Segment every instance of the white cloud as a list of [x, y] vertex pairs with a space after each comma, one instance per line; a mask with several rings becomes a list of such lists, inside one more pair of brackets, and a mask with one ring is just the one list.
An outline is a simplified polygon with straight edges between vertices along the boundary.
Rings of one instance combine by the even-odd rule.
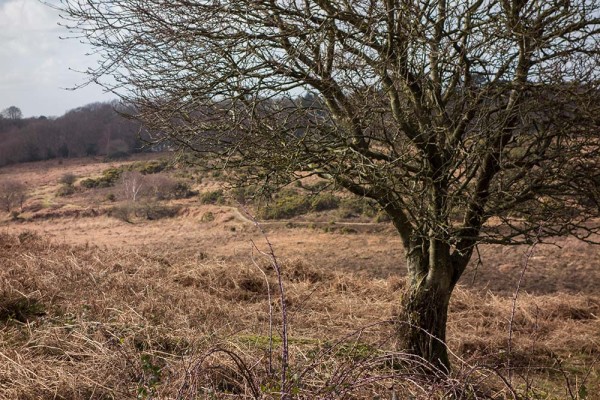
[[0, 75], [0, 110], [12, 105], [20, 107], [26, 116], [37, 115], [60, 115], [69, 109], [99, 100], [108, 101], [110, 97], [102, 94], [101, 88], [91, 86], [81, 91], [67, 91], [62, 88], [71, 88], [84, 81], [84, 76], [68, 69], [82, 70], [96, 62], [93, 58], [84, 56], [88, 49], [76, 40], [60, 40], [59, 36], [67, 36], [67, 30], [57, 25], [60, 17], [58, 11], [36, 0], [0, 0]]
[[56, 11], [40, 2], [33, 0], [13, 0], [2, 3], [2, 8], [0, 12], [0, 19], [6, 22], [2, 24], [3, 28], [24, 29], [29, 31], [36, 30], [44, 30], [56, 28], [56, 21], [55, 17]]

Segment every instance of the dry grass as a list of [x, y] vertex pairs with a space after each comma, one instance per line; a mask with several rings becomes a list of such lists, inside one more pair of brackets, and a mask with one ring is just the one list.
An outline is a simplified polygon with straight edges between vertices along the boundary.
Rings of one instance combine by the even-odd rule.
[[[93, 246], [54, 245], [33, 233], [18, 236], [4, 235], [0, 238], [0, 284], [4, 309], [18, 309], [18, 313], [1, 312], [0, 331], [0, 399], [91, 399], [164, 398], [205, 398], [212, 390], [216, 398], [250, 396], [252, 384], [264, 393], [278, 391], [278, 377], [268, 373], [268, 292], [264, 275], [251, 262], [236, 264], [210, 259], [165, 258], [159, 253], [103, 249]], [[392, 315], [403, 284], [401, 278], [378, 279], [359, 274], [341, 273], [314, 266], [300, 259], [283, 262], [290, 318], [291, 376], [300, 377], [294, 389], [300, 398], [391, 398], [391, 393], [421, 395], [437, 390], [440, 399], [448, 385], [435, 388], [424, 385], [415, 374], [402, 369], [390, 369], [393, 359], [403, 359], [393, 351], [393, 326], [385, 321]], [[520, 391], [528, 383], [540, 393], [548, 391], [555, 396], [538, 398], [565, 398], [565, 374], [574, 384], [576, 376], [581, 381], [592, 366], [586, 387], [591, 388], [600, 381], [592, 362], [599, 356], [600, 323], [597, 317], [600, 299], [592, 295], [524, 295], [519, 299], [511, 361], [515, 369], [513, 384]], [[471, 382], [489, 376], [480, 387], [498, 398], [512, 398], [491, 370], [505, 367], [511, 297], [458, 288], [453, 300], [449, 326], [450, 348], [457, 353], [455, 378]], [[277, 326], [276, 278], [265, 259], [258, 262], [268, 275]], [[245, 380], [232, 354], [240, 357], [251, 376]], [[275, 352], [281, 344], [276, 333]], [[274, 369], [280, 364], [275, 356]]]
[[[4, 220], [0, 243], [0, 399], [57, 399], [212, 398], [277, 397], [281, 391], [280, 320], [276, 276], [268, 261], [252, 251], [251, 240], [264, 249], [262, 234], [237, 209], [220, 205], [202, 205], [195, 198], [168, 202], [180, 210], [175, 218], [128, 223], [107, 216], [114, 203], [106, 199], [112, 188], [83, 191], [57, 199], [59, 178], [69, 171], [80, 178], [99, 175], [106, 168], [119, 165], [85, 159], [37, 163], [3, 168], [0, 174], [19, 177], [33, 188], [20, 221]], [[290, 361], [286, 390], [298, 398], [395, 398], [600, 399], [600, 320], [600, 253], [591, 246], [566, 238], [557, 238], [557, 246], [538, 246], [528, 266], [516, 306], [510, 354], [508, 340], [514, 292], [526, 249], [480, 246], [483, 265], [473, 263], [452, 298], [448, 334], [455, 370], [450, 379], [426, 380], [419, 372], [419, 362], [395, 351], [393, 317], [403, 286], [403, 248], [392, 228], [382, 223], [375, 229], [356, 224], [357, 234], [333, 233], [304, 221], [298, 229], [276, 222], [264, 225], [282, 263], [289, 317]], [[220, 184], [204, 176], [194, 188], [200, 192], [218, 189]], [[269, 326], [271, 305], [275, 332], [270, 353]]]

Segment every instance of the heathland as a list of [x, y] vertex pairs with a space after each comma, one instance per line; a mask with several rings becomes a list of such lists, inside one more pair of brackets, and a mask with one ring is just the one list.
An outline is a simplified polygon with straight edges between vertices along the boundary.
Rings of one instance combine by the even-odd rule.
[[[451, 377], [432, 381], [395, 349], [393, 316], [403, 289], [403, 251], [400, 239], [386, 218], [369, 202], [348, 197], [311, 178], [297, 183], [266, 200], [257, 187], [229, 188], [223, 173], [186, 166], [166, 154], [151, 153], [109, 163], [97, 157], [43, 161], [0, 168], [2, 218], [0, 239], [0, 399], [279, 398], [284, 391], [294, 398], [463, 398], [600, 399], [600, 268], [600, 254], [594, 246], [565, 237], [533, 247], [482, 245], [450, 304], [448, 343], [454, 368]], [[282, 326], [280, 277], [284, 288], [287, 322]], [[286, 377], [280, 376], [286, 358]]]

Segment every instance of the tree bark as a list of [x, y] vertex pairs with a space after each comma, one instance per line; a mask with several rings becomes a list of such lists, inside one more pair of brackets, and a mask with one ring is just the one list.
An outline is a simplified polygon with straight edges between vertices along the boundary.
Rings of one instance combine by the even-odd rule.
[[[445, 373], [450, 372], [450, 364], [446, 342], [446, 327], [448, 316], [448, 308], [451, 294], [455, 284], [452, 273], [452, 267], [447, 257], [441, 257], [436, 260], [408, 256], [409, 278], [401, 300], [401, 311], [398, 317], [398, 329], [399, 349], [421, 358], [429, 364], [433, 369]], [[439, 263], [433, 268], [430, 264]], [[440, 262], [447, 265], [439, 265]]]

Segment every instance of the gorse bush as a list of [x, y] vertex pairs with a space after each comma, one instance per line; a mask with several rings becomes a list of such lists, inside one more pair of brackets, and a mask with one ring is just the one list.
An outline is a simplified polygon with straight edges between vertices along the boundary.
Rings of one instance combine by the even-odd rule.
[[257, 216], [262, 219], [287, 219], [302, 215], [315, 211], [325, 211], [339, 208], [340, 198], [330, 193], [322, 193], [314, 195], [309, 195], [289, 189], [277, 194], [272, 202], [266, 204], [258, 209]]
[[120, 160], [127, 159], [130, 155], [130, 153], [126, 151], [121, 150], [117, 150], [111, 152], [106, 155], [105, 159], [108, 160]]
[[170, 163], [166, 160], [150, 160], [152, 161], [137, 162], [116, 167], [111, 167], [105, 170], [100, 177], [83, 179], [80, 183], [81, 186], [87, 188], [101, 188], [114, 186], [122, 176], [124, 172], [138, 172], [144, 175], [156, 174], [167, 170], [171, 168]]
[[67, 172], [60, 177], [58, 181], [61, 185], [62, 184], [69, 186], [72, 186], [75, 182], [77, 179], [76, 175], [72, 174], [74, 173]]
[[154, 201], [146, 201], [144, 202], [125, 202], [127, 203], [117, 205], [111, 208], [109, 214], [110, 216], [125, 222], [132, 223], [136, 220], [148, 220], [150, 221], [176, 217], [181, 207], [174, 205], [164, 205]]
[[263, 207], [258, 209], [257, 216], [259, 218], [268, 220], [273, 219], [285, 219], [290, 218], [308, 213], [312, 207], [311, 200], [308, 196], [299, 194], [298, 192], [291, 190], [286, 190], [277, 194], [274, 200]]
[[336, 209], [340, 206], [340, 199], [339, 197], [329, 193], [325, 193], [314, 196], [311, 202], [311, 210], [317, 211], [324, 211]]
[[308, 191], [315, 193], [321, 192], [327, 189], [330, 189], [332, 186], [331, 182], [325, 181], [326, 180], [322, 180], [312, 183], [302, 183], [302, 181], [298, 181], [298, 186]]
[[137, 215], [141, 214], [145, 219], [150, 220], [157, 220], [165, 218], [172, 218], [176, 216], [180, 210], [180, 206], [171, 206], [160, 204], [156, 202], [145, 202], [139, 209]]
[[157, 200], [182, 199], [191, 197], [197, 194], [197, 192], [192, 190], [189, 184], [183, 181], [177, 180], [167, 176], [156, 175], [148, 178], [146, 181], [150, 191], [154, 198]]
[[362, 216], [372, 218], [376, 216], [380, 210], [380, 207], [372, 200], [364, 198], [358, 197], [351, 197], [347, 198], [343, 198], [340, 202], [339, 213], [341, 218], [352, 218]]
[[94, 178], [87, 178], [80, 181], [80, 186], [87, 188], [101, 188], [114, 186], [115, 183], [120, 179], [122, 174], [125, 171], [121, 168], [112, 167], [105, 170], [100, 177]]
[[220, 190], [210, 191], [204, 192], [200, 194], [200, 203], [203, 204], [214, 204], [212, 205], [221, 204], [225, 204], [225, 199], [223, 190], [219, 189]]
[[257, 198], [257, 194], [260, 194], [259, 190], [256, 186], [252, 185], [250, 186], [243, 186], [232, 188], [229, 193], [233, 201], [238, 204], [245, 205], [254, 202], [258, 202], [261, 200]]
[[[287, 219], [313, 212], [320, 212], [334, 210], [338, 210], [338, 214], [340, 218], [349, 218], [364, 217], [373, 218], [377, 216], [380, 211], [379, 206], [373, 201], [368, 199], [351, 197], [352, 198], [342, 197], [330, 192], [308, 192], [306, 184], [300, 189], [285, 189], [275, 195], [271, 201], [259, 200], [253, 199], [257, 209], [256, 216], [261, 219], [269, 220], [280, 219]], [[233, 195], [239, 203], [245, 204], [242, 200], [248, 201], [247, 193], [255, 188], [240, 188], [234, 190]], [[325, 189], [323, 182], [317, 182], [308, 189], [313, 189], [317, 188], [321, 190]]]
[[62, 184], [58, 189], [56, 193], [56, 196], [62, 197], [71, 195], [71, 194], [75, 193], [75, 188], [71, 185]]
[[128, 168], [134, 170], [138, 171], [145, 175], [150, 174], [155, 174], [166, 171], [172, 168], [168, 160], [151, 160], [149, 161], [132, 163]]

